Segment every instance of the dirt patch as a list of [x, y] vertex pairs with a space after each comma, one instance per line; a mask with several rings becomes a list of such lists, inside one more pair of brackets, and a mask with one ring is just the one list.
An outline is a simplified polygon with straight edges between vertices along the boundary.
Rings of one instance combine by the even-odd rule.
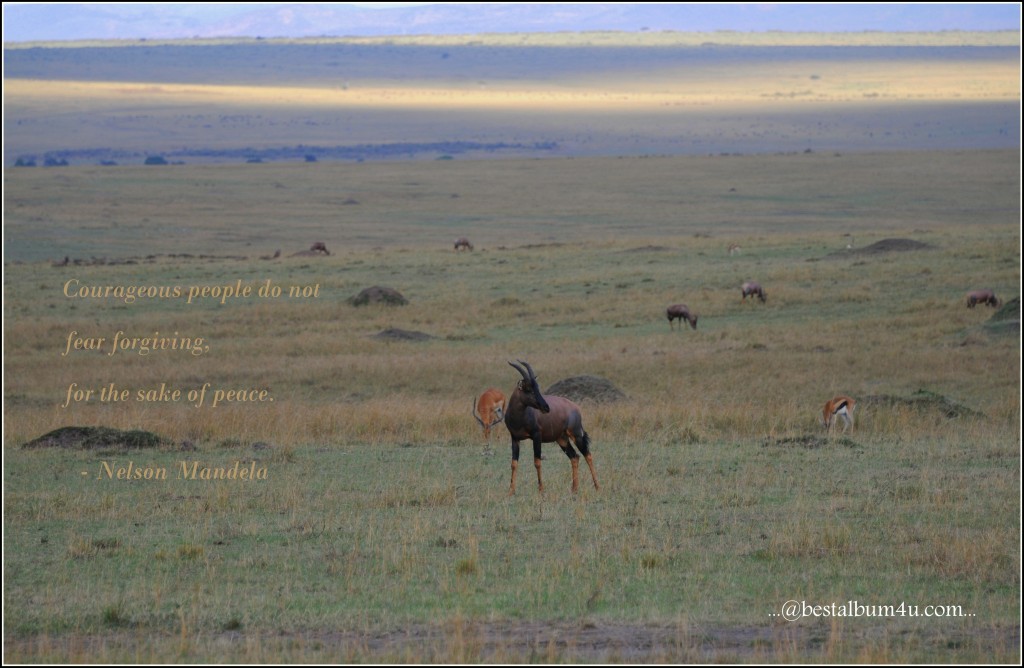
[[683, 661], [706, 661], [711, 658], [729, 656], [748, 656], [760, 650], [767, 654], [784, 639], [791, 641], [807, 634], [795, 627], [707, 630], [652, 625], [557, 622], [553, 623], [533, 622], [485, 623], [451, 622], [444, 627], [419, 627], [402, 634], [386, 633], [364, 640], [371, 656], [398, 654], [412, 646], [419, 646], [427, 654], [416, 658], [429, 661], [488, 662], [498, 661], [544, 663], [575, 661], [629, 663]]
[[921, 412], [936, 413], [950, 419], [965, 418], [976, 418], [985, 417], [982, 413], [954, 401], [942, 395], [925, 390], [919, 390], [909, 397], [903, 397], [892, 395], [869, 395], [861, 399], [861, 406], [892, 408], [906, 407]]
[[768, 438], [763, 441], [761, 447], [801, 447], [807, 449], [815, 449], [830, 445], [852, 448], [858, 448], [863, 447], [859, 444], [846, 436], [831, 437], [826, 434], [816, 435], [803, 435], [778, 438]]
[[600, 377], [588, 375], [583, 375], [568, 378], [558, 381], [545, 390], [544, 394], [562, 396], [574, 401], [590, 400], [600, 403], [608, 403], [627, 399], [626, 395], [608, 380]]
[[372, 338], [385, 341], [412, 341], [417, 342], [431, 340], [436, 338], [423, 332], [406, 330], [395, 328], [388, 328], [372, 336]]
[[[826, 645], [835, 638], [833, 625], [805, 623], [776, 623], [757, 626], [670, 625], [578, 621], [480, 622], [459, 619], [436, 625], [412, 624], [399, 629], [374, 631], [318, 630], [273, 633], [236, 630], [208, 633], [192, 641], [189, 656], [242, 664], [256, 657], [289, 656], [298, 662], [315, 663], [395, 663], [726, 663], [730, 662], [787, 663], [819, 660]], [[23, 664], [42, 656], [62, 662], [100, 656], [124, 657], [128, 661], [137, 655], [169, 656], [181, 651], [180, 641], [170, 635], [119, 632], [104, 634], [71, 634], [5, 639], [5, 660]], [[940, 649], [956, 659], [955, 650], [968, 650], [998, 656], [1019, 653], [1020, 627], [1015, 625], [1004, 628], [962, 629], [939, 628], [900, 635], [902, 645]], [[853, 648], [884, 646], [892, 632], [891, 626], [848, 626], [842, 629], [843, 644]]]
[[92, 450], [119, 449], [144, 449], [171, 445], [170, 441], [154, 433], [142, 430], [123, 431], [118, 429], [105, 427], [62, 427], [21, 445], [25, 449], [40, 448], [58, 448]]
[[404, 305], [408, 304], [408, 300], [400, 293], [392, 288], [379, 286], [373, 286], [363, 290], [357, 295], [348, 300], [349, 304], [356, 306], [363, 306], [373, 304], [380, 304], [396, 306]]
[[847, 249], [830, 253], [827, 257], [835, 258], [840, 257], [863, 256], [870, 256], [893, 252], [904, 252], [930, 249], [934, 247], [929, 244], [911, 239], [901, 238], [890, 238], [881, 240], [863, 248]]
[[637, 247], [621, 251], [623, 253], [637, 253], [660, 252], [664, 252], [674, 250], [669, 247], [661, 245], [649, 245], [641, 247]]

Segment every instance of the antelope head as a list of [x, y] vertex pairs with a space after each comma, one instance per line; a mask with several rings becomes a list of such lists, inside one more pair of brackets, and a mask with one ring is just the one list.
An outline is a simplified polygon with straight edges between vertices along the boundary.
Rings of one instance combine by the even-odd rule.
[[542, 413], [548, 413], [550, 409], [547, 402], [543, 396], [538, 385], [536, 376], [528, 363], [518, 360], [521, 366], [510, 361], [508, 363], [522, 375], [522, 380], [517, 383], [517, 390], [525, 406], [536, 409]]

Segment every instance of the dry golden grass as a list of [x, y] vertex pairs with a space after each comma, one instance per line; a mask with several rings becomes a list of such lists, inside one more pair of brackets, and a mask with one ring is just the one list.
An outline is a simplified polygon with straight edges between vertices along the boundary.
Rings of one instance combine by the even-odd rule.
[[[1013, 210], [1001, 184], [1002, 155], [981, 153], [944, 160], [931, 155], [585, 161], [415, 167], [230, 169], [208, 168], [141, 174], [110, 170], [12, 172], [8, 177], [8, 247], [37, 252], [23, 242], [36, 234], [38, 216], [46, 216], [57, 238], [72, 237], [80, 219], [98, 222], [88, 236], [117, 255], [138, 248], [137, 240], [117, 251], [120, 239], [173, 225], [175, 220], [202, 221], [200, 237], [157, 236], [146, 251], [195, 252], [201, 248], [260, 254], [295, 240], [295, 228], [276, 224], [295, 217], [309, 221], [303, 239], [326, 239], [337, 255], [319, 259], [184, 261], [162, 259], [148, 265], [53, 268], [42, 264], [7, 266], [6, 443], [9, 447], [69, 422], [146, 427], [180, 440], [273, 440], [280, 443], [466, 443], [477, 438], [465, 406], [486, 386], [509, 387], [508, 358], [529, 358], [547, 382], [584, 372], [611, 377], [633, 401], [590, 411], [595, 431], [613, 440], [774, 436], [812, 427], [824, 399], [836, 393], [907, 395], [922, 387], [954, 397], [1004, 425], [1020, 415], [1013, 341], [973, 332], [985, 311], [960, 308], [963, 290], [987, 284], [1006, 296], [1020, 276], [1010, 228], [958, 223], [972, 209]], [[73, 275], [86, 284], [216, 285], [233, 281], [320, 284], [321, 298], [304, 302], [246, 300], [226, 307], [79, 302], [62, 297], [61, 284]], [[267, 387], [275, 403], [198, 409], [147, 404], [61, 406], [71, 385], [194, 389], [209, 381], [231, 388]], [[72, 328], [84, 336], [150, 335], [156, 330], [206, 338], [212, 352], [196, 358], [178, 353], [106, 356], [77, 353], [54, 364]], [[933, 243], [937, 250], [863, 258], [826, 259], [850, 241], [841, 230], [856, 232], [860, 248], [884, 236], [907, 234]], [[859, 416], [859, 426], [870, 433], [928, 432], [942, 423], [897, 410]], [[395, 284], [414, 301], [409, 307], [356, 309], [342, 302], [373, 282]], [[669, 332], [663, 307], [683, 299], [702, 316], [700, 331]], [[424, 344], [380, 343], [369, 336], [391, 326], [425, 331], [438, 339]], [[739, 303], [738, 283], [755, 275], [769, 287], [768, 307]], [[481, 251], [456, 256], [447, 248], [449, 238], [471, 225]], [[804, 230], [786, 211], [817, 211], [834, 231]], [[553, 241], [555, 245], [495, 250], [514, 228], [522, 241]], [[682, 222], [674, 189], [679, 174], [687, 174], [689, 204]], [[743, 242], [744, 254], [728, 258], [724, 249], [730, 239]], [[332, 203], [353, 193], [360, 206], [337, 210]], [[335, 182], [346, 184], [343, 192], [315, 199]], [[149, 195], [167, 200], [170, 208], [151, 210]], [[620, 238], [626, 226], [653, 236]], [[741, 183], [743, 193], [731, 194], [722, 184]], [[830, 201], [818, 205], [816, 193], [829, 189]], [[87, 195], [92, 190], [111, 192], [110, 200]], [[571, 241], [585, 228], [588, 244]]]

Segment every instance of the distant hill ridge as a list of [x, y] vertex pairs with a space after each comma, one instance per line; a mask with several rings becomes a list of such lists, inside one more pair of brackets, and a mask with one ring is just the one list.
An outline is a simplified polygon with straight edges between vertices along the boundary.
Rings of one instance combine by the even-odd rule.
[[7, 4], [3, 5], [4, 43], [98, 39], [173, 39], [227, 37], [274, 37], [357, 36], [606, 31], [795, 31], [842, 32], [877, 31], [1019, 31], [1020, 7], [1016, 4], [929, 5], [925, 4], [735, 5], [639, 4], [430, 4], [414, 7], [368, 9], [346, 4], [229, 4], [209, 3], [155, 4], [133, 3], [107, 4]]

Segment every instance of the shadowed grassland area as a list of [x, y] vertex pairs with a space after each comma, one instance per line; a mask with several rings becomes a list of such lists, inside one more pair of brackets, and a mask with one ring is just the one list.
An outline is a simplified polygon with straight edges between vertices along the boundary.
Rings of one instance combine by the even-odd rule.
[[189, 162], [301, 161], [310, 156], [322, 160], [366, 160], [403, 158], [768, 153], [779, 151], [1010, 148], [1019, 145], [1020, 46], [1018, 33], [952, 33], [940, 34], [757, 35], [680, 33], [486, 36], [476, 38], [363, 40], [257, 40], [5, 45], [5, 165], [21, 160], [140, 164], [148, 155]]
[[[1020, 286], [1019, 155], [1018, 150], [647, 158], [23, 169], [5, 172], [4, 417], [5, 660], [12, 661], [642, 661], [1017, 662], [1020, 654], [1020, 329], [984, 327], [995, 308], [965, 308], [964, 292], [987, 287], [1009, 302]], [[569, 462], [552, 444], [545, 447], [545, 494], [538, 494], [525, 454], [516, 496], [508, 497], [509, 447], [499, 424], [490, 457], [469, 405], [488, 386], [510, 393], [518, 375], [505, 360], [528, 359], [545, 387], [567, 376], [589, 374], [610, 379], [628, 398], [614, 403], [581, 402], [602, 488], [569, 492]], [[21, 444], [65, 425], [149, 430], [171, 443], [144, 449], [20, 448]], [[853, 432], [822, 439], [820, 407], [836, 393], [860, 398]], [[119, 330], [124, 337], [187, 337], [196, 350], [108, 351]], [[410, 301], [405, 307], [351, 306], [347, 299], [373, 285], [393, 287]], [[64, 296], [93, 286], [166, 288], [171, 296], [139, 298]], [[783, 620], [785, 602], [855, 607], [843, 614]], [[670, 331], [664, 307], [681, 301], [700, 315], [698, 330]], [[195, 390], [211, 384], [203, 406], [162, 399], [157, 388]], [[190, 288], [230, 286], [254, 290], [244, 298], [188, 297]], [[211, 401], [216, 390], [266, 390], [265, 401]], [[374, 338], [389, 327], [422, 332], [434, 338], [410, 343]], [[740, 283], [761, 281], [768, 303], [740, 302]], [[257, 480], [204, 479], [203, 469], [233, 471], [236, 462]], [[110, 382], [131, 393], [116, 403], [95, 398]], [[332, 254], [291, 256], [322, 240]], [[477, 249], [456, 254], [451, 242], [464, 234]], [[268, 280], [282, 296], [259, 297]], [[95, 395], [75, 402], [72, 384]]]

